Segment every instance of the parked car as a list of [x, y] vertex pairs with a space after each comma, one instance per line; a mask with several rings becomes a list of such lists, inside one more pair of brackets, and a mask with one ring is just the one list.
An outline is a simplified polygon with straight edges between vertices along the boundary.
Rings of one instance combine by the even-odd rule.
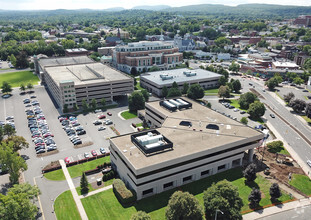
[[100, 152], [103, 154], [107, 153], [106, 152], [104, 148], [100, 148]]
[[102, 110], [101, 109], [97, 109], [93, 112], [98, 113], [102, 112]]
[[35, 154], [39, 154], [47, 152], [44, 150], [46, 149], [41, 149], [35, 152], [37, 153]]
[[275, 115], [274, 114], [270, 114], [271, 119], [272, 118], [275, 118]]
[[311, 167], [311, 160], [307, 160], [307, 164]]
[[87, 158], [91, 157], [90, 156], [89, 153], [85, 152], [87, 153], [84, 153], [84, 157]]
[[98, 115], [99, 120], [100, 119], [103, 119], [107, 117], [104, 115]]
[[107, 115], [112, 116], [112, 113], [111, 112], [107, 112]]
[[246, 112], [245, 111], [241, 111], [240, 114], [245, 114]]
[[95, 125], [101, 125], [102, 123], [102, 121], [98, 120], [96, 120], [92, 123]]
[[77, 132], [77, 135], [82, 135], [86, 134], [86, 131], [85, 130], [81, 130]]
[[93, 156], [97, 156], [97, 154], [95, 150], [92, 150], [91, 153]]
[[106, 127], [102, 126], [101, 125], [98, 129], [98, 131], [101, 131], [106, 129]]
[[37, 98], [35, 97], [37, 96], [34, 95], [30, 96], [30, 98]]
[[83, 144], [82, 143], [82, 141], [80, 140], [78, 140], [72, 143], [75, 145]]

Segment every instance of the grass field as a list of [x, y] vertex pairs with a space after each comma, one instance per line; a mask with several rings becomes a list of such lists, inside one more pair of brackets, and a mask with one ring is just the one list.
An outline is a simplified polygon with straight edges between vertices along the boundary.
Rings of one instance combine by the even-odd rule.
[[15, 72], [0, 74], [0, 85], [2, 85], [2, 82], [5, 81], [11, 84], [12, 87], [20, 87], [20, 84], [23, 83], [26, 85], [29, 83], [32, 83], [33, 85], [37, 85], [39, 81], [39, 78], [30, 71], [23, 71], [19, 72]]
[[307, 176], [298, 174], [293, 174], [292, 176], [292, 180], [290, 181], [290, 185], [291, 185], [300, 191], [307, 195], [311, 195], [311, 181]]
[[[145, 211], [150, 214], [152, 219], [165, 219], [165, 209], [169, 199], [173, 192], [177, 190], [187, 191], [194, 195], [199, 201], [203, 207], [203, 193], [213, 182], [217, 182], [221, 180], [226, 179], [232, 183], [233, 185], [238, 187], [239, 194], [243, 201], [242, 211], [249, 210], [248, 201], [248, 197], [253, 187], [261, 189], [262, 195], [262, 199], [259, 206], [265, 206], [271, 204], [269, 189], [271, 185], [269, 181], [258, 175], [258, 176], [254, 183], [247, 185], [245, 183], [245, 179], [242, 175], [241, 168], [233, 169], [196, 181], [180, 187], [177, 189], [172, 189], [137, 202], [133, 205], [128, 207], [123, 207], [118, 201], [114, 195], [112, 189], [94, 195], [81, 200], [89, 219], [105, 219], [109, 220], [118, 219], [130, 219], [131, 215], [139, 210]], [[284, 193], [279, 199], [280, 202], [289, 200], [290, 196]]]
[[131, 112], [128, 110], [129, 111], [122, 112], [121, 115], [123, 118], [127, 120], [128, 119], [136, 118], [137, 117], [137, 113], [133, 112]]
[[290, 155], [288, 151], [283, 147], [285, 146], [282, 146], [276, 149], [268, 149], [269, 152], [274, 153], [278, 153], [286, 155]]
[[60, 170], [57, 170], [50, 172], [44, 174], [44, 177], [49, 180], [59, 181], [66, 180], [66, 178], [65, 177], [62, 169], [58, 169]]
[[236, 108], [242, 110], [246, 111], [247, 113], [247, 109], [244, 109], [240, 107], [239, 100], [237, 99], [232, 99], [234, 100], [230, 100], [230, 104]]
[[[112, 185], [114, 179], [113, 179], [106, 181], [102, 183], [101, 187], [94, 189], [91, 184], [88, 184], [89, 188], [89, 192], [91, 192], [98, 189], [111, 185]], [[76, 190], [79, 196], [80, 194], [81, 196], [81, 190], [80, 186], [76, 188]]]
[[54, 205], [55, 212], [58, 220], [76, 220], [81, 219], [80, 215], [77, 208], [71, 192], [72, 191], [68, 190], [63, 193], [56, 198]]
[[213, 94], [217, 95], [218, 94], [218, 90], [220, 89], [217, 88], [213, 88], [215, 89], [208, 89], [203, 92], [206, 94]]
[[99, 165], [103, 164], [105, 162], [110, 162], [110, 156], [106, 156], [98, 159], [83, 163], [69, 167], [68, 166], [68, 171], [72, 179], [73, 178], [83, 175], [82, 174], [82, 172], [89, 170], [94, 169]]
[[136, 90], [142, 90], [144, 89], [140, 86], [140, 82], [141, 81], [137, 80], [137, 83], [135, 87], [138, 89]]

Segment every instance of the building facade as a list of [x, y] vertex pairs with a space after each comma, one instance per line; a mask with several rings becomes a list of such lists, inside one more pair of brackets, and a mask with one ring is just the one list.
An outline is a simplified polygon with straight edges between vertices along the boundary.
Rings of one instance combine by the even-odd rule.
[[[160, 128], [152, 129], [147, 131], [123, 135], [116, 137], [110, 138], [110, 148], [111, 162], [113, 167], [128, 187], [136, 192], [138, 200], [215, 174], [242, 165], [242, 161], [245, 156], [251, 162], [253, 158], [254, 148], [260, 147], [264, 134], [216, 112], [186, 98], [152, 102], [146, 103], [146, 118], [152, 125], [159, 124]], [[171, 111], [173, 107], [168, 107], [175, 104], [175, 110]]]
[[116, 46], [113, 52], [113, 63], [117, 69], [127, 73], [131, 73], [132, 68], [135, 68], [137, 72], [143, 72], [148, 70], [154, 66], [156, 66], [160, 69], [166, 69], [175, 67], [177, 65], [182, 63], [183, 59], [182, 53], [178, 53], [178, 48], [175, 48], [172, 43], [168, 43], [163, 41], [152, 41], [154, 42], [146, 41], [142, 41], [135, 43], [130, 43], [127, 45], [120, 45]]
[[148, 91], [158, 96], [162, 96], [162, 90], [164, 86], [170, 89], [175, 81], [181, 90], [183, 87], [184, 83], [188, 83], [190, 85], [195, 84], [199, 84], [202, 88], [207, 89], [216, 87], [219, 85], [218, 82], [221, 75], [213, 72], [202, 69], [189, 70], [189, 69], [184, 68], [182, 69], [178, 69], [161, 71], [146, 73], [140, 75], [140, 85]]

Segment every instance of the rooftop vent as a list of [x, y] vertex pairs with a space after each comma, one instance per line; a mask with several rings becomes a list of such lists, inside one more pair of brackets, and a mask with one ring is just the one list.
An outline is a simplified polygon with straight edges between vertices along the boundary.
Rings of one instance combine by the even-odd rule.
[[195, 76], [198, 74], [194, 71], [189, 70], [185, 71], [182, 73], [188, 77]]
[[173, 76], [171, 76], [167, 74], [160, 74], [160, 78], [164, 81], [165, 80], [173, 79]]

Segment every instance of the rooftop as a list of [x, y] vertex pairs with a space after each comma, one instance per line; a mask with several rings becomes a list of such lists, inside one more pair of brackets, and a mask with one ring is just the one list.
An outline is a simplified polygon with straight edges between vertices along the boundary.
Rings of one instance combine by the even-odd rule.
[[46, 67], [47, 72], [53, 79], [57, 84], [65, 80], [69, 80], [73, 81], [76, 85], [80, 85], [92, 83], [98, 83], [130, 79], [130, 77], [108, 66], [101, 63], [90, 63], [88, 64], [84, 64], [70, 65], [50, 67]]
[[[148, 102], [148, 105], [156, 109], [161, 113], [167, 116], [161, 128], [156, 129], [159, 133], [170, 140], [173, 144], [173, 150], [166, 151], [162, 153], [154, 154], [150, 156], [147, 156], [131, 142], [131, 134], [111, 138], [111, 142], [118, 148], [120, 153], [128, 160], [129, 164], [136, 169], [139, 174], [141, 173], [144, 168], [151, 166], [157, 167], [164, 162], [172, 164], [184, 157], [191, 157], [195, 158], [200, 155], [204, 155], [207, 151], [210, 153], [217, 151], [219, 147], [226, 148], [258, 140], [264, 137], [262, 133], [225, 116], [188, 99], [182, 98], [186, 101], [192, 103], [192, 109], [183, 110], [174, 112], [170, 112], [165, 108], [160, 106], [159, 101], [152, 102]], [[180, 125], [180, 121], [188, 121], [192, 123], [192, 127]], [[210, 124], [218, 125], [219, 130], [210, 129], [205, 127]]]
[[75, 57], [60, 57], [44, 59], [40, 59], [39, 62], [42, 68], [46, 67], [54, 66], [67, 65], [77, 64], [88, 63], [94, 63], [94, 61], [88, 57], [86, 56], [77, 56]]
[[[214, 80], [219, 79], [221, 75], [213, 72], [201, 69], [190, 70], [185, 68], [180, 69], [168, 70], [159, 71], [148, 73], [141, 74], [140, 77], [153, 82], [159, 85], [171, 85], [174, 81], [177, 83], [182, 83], [194, 80], [198, 80], [211, 79], [209, 80], [216, 79]], [[184, 74], [184, 72], [188, 72], [190, 71], [197, 74], [196, 75], [188, 76]], [[167, 75], [166, 79], [164, 80], [163, 81], [163, 77], [160, 76]]]

